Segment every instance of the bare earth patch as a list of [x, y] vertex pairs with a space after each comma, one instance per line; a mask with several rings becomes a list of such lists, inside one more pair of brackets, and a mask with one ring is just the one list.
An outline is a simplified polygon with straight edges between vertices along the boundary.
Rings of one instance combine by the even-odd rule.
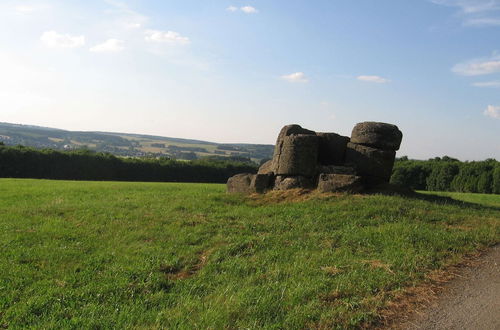
[[433, 284], [425, 288], [416, 289], [414, 293], [408, 292], [406, 308], [413, 309], [412, 313], [396, 319], [388, 328], [395, 329], [500, 329], [500, 244], [496, 246], [475, 260], [470, 260], [459, 267], [453, 268], [449, 274], [435, 274], [431, 280]]

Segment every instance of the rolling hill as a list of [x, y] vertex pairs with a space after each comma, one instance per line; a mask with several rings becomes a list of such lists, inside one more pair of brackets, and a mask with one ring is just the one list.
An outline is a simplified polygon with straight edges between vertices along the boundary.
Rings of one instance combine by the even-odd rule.
[[36, 126], [5, 123], [0, 123], [0, 141], [7, 145], [21, 145], [39, 148], [48, 148], [60, 150], [66, 150], [86, 148], [100, 152], [107, 152], [118, 156], [129, 157], [166, 157], [190, 160], [202, 157], [212, 156], [240, 159], [250, 159], [256, 162], [273, 157], [273, 145], [245, 144], [222, 144], [197, 140], [125, 133], [72, 131]]

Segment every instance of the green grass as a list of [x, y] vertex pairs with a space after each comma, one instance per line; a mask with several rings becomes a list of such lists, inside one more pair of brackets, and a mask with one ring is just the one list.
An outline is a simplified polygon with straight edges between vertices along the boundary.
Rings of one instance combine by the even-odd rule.
[[437, 195], [442, 196], [449, 197], [453, 199], [466, 202], [479, 204], [489, 206], [500, 208], [500, 195], [491, 194], [469, 193], [444, 192], [433, 192], [421, 191], [420, 193], [431, 195]]
[[315, 327], [346, 328], [376, 323], [381, 309], [399, 292], [406, 287], [420, 284], [429, 272], [459, 261], [461, 256], [500, 241], [500, 196], [495, 196], [484, 205], [458, 202], [448, 198], [423, 195], [419, 198], [374, 195], [370, 196], [318, 196], [305, 200], [277, 202], [278, 196], [251, 198], [226, 194], [224, 185], [153, 183], [78, 182], [1, 179], [0, 187], [0, 328], [119, 328], [130, 327], [163, 328], [274, 328], [291, 329]]

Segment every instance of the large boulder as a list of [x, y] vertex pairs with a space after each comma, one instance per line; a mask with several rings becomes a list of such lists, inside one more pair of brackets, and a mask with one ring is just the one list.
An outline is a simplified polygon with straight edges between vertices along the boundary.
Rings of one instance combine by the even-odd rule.
[[346, 166], [342, 166], [331, 165], [327, 166], [319, 166], [318, 169], [318, 173], [333, 174], [344, 174], [355, 175], [356, 173], [355, 169], [352, 167]]
[[312, 179], [302, 176], [289, 176], [291, 177], [283, 176], [277, 176], [274, 183], [274, 190], [278, 190], [301, 189], [313, 189], [315, 185]]
[[272, 183], [273, 175], [274, 174], [257, 174], [255, 175], [254, 175], [251, 182], [250, 187], [251, 192], [261, 193], [265, 193], [270, 187]]
[[359, 123], [353, 128], [350, 142], [384, 150], [398, 150], [402, 140], [402, 133], [397, 126], [391, 124], [376, 122], [362, 122], [364, 123]]
[[302, 176], [311, 177], [315, 175], [316, 171], [318, 152], [318, 137], [315, 135], [291, 135], [284, 137], [280, 153], [277, 158], [277, 165], [274, 169], [274, 173], [277, 175], [296, 176]]
[[364, 178], [366, 177], [368, 181], [388, 182], [390, 178], [395, 159], [395, 151], [378, 149], [350, 142], [347, 146], [346, 155], [346, 165], [351, 165], [356, 169], [356, 173]]
[[324, 165], [342, 165], [344, 162], [347, 143], [350, 141], [349, 137], [344, 136], [334, 133], [316, 133], [319, 138], [319, 143], [318, 160], [319, 164]]
[[330, 174], [322, 173], [319, 177], [318, 182], [318, 186], [317, 188], [319, 192], [349, 192], [353, 193], [362, 191], [363, 187], [362, 180], [360, 176], [341, 174]]
[[279, 160], [282, 152], [285, 137], [295, 135], [313, 135], [317, 134], [313, 131], [305, 129], [298, 125], [294, 124], [290, 125], [287, 125], [282, 128], [279, 134], [275, 145], [271, 168], [271, 171], [275, 173], [278, 167]]
[[242, 173], [229, 178], [227, 182], [227, 191], [230, 193], [242, 193], [246, 194], [253, 193], [255, 190], [251, 185], [255, 175], [248, 173]]
[[258, 174], [271, 174], [273, 173], [273, 169], [272, 167], [273, 163], [272, 160], [270, 160], [266, 162], [259, 167]]

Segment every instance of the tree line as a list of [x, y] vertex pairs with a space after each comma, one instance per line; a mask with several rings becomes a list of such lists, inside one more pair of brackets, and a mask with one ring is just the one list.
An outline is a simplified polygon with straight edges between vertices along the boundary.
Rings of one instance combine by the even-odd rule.
[[[59, 151], [51, 149], [37, 149], [20, 146], [5, 146], [0, 143], [0, 177], [78, 180], [135, 181], [226, 183], [228, 178], [238, 173], [256, 173], [258, 165], [239, 158], [229, 159], [214, 157], [189, 161], [184, 161], [166, 158], [120, 158], [108, 153], [96, 152], [85, 149], [70, 151]], [[391, 179], [391, 183], [411, 188], [416, 190], [445, 191], [500, 194], [500, 162], [493, 159], [482, 161], [463, 162], [446, 156], [425, 160], [411, 160], [406, 157], [396, 159]]]
[[78, 180], [127, 181], [190, 182], [213, 183], [225, 183], [228, 178], [238, 173], [255, 173], [257, 169], [257, 164], [215, 159], [202, 159], [191, 161], [184, 161], [165, 158], [154, 158], [148, 159], [140, 158], [120, 158], [108, 153], [95, 152], [84, 149], [72, 151], [59, 151], [51, 149], [37, 149], [20, 146], [5, 146], [0, 144], [0, 177], [49, 179]]
[[484, 161], [480, 161], [462, 162], [456, 159], [446, 156], [442, 158], [438, 157], [424, 161], [422, 160], [411, 160], [406, 157], [398, 158], [395, 163], [391, 179], [391, 183], [409, 187], [416, 190], [441, 191], [480, 193], [488, 193], [500, 194], [500, 163], [494, 159], [488, 159]]

